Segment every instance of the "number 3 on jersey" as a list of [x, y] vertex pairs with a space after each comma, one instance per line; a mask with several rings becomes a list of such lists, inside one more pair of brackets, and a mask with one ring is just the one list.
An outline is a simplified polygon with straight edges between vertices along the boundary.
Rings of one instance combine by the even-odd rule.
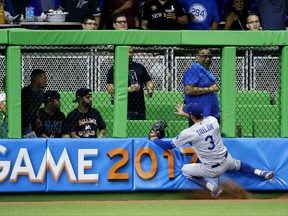
[[206, 142], [207, 140], [210, 144], [211, 145], [207, 148], [210, 150], [213, 150], [215, 148], [215, 144], [212, 136], [210, 135], [206, 137], [205, 140]]

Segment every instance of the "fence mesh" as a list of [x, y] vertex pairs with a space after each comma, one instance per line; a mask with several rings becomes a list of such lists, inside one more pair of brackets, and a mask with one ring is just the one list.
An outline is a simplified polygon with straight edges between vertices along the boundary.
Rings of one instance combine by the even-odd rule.
[[[37, 68], [43, 69], [47, 73], [48, 84], [45, 90], [57, 90], [61, 96], [61, 111], [66, 115], [78, 106], [72, 102], [75, 98], [75, 91], [83, 87], [92, 89], [93, 105], [101, 114], [106, 123], [107, 129], [105, 137], [112, 137], [113, 113], [113, 108], [110, 95], [107, 91], [107, 74], [113, 63], [114, 50], [112, 46], [87, 46], [83, 47], [22, 47], [22, 88], [30, 83], [30, 73]], [[279, 58], [280, 52], [278, 47], [241, 47], [237, 49], [236, 68], [236, 117], [237, 135], [244, 137], [280, 137], [280, 122], [279, 67]], [[183, 75], [186, 71], [195, 61], [195, 53], [198, 47], [148, 47], [134, 46], [134, 61], [143, 65], [149, 74], [154, 84], [155, 90], [152, 98], [147, 97], [147, 90], [144, 86], [146, 113], [146, 120], [127, 120], [127, 137], [146, 137], [153, 123], [164, 118], [168, 124], [166, 132], [169, 137], [175, 136], [183, 129], [188, 126], [188, 121], [174, 114], [176, 103], [183, 103]], [[210, 70], [217, 79], [221, 86], [221, 49], [217, 47], [209, 47], [213, 55]], [[5, 56], [3, 52], [0, 56], [0, 80], [4, 77], [6, 68]]]

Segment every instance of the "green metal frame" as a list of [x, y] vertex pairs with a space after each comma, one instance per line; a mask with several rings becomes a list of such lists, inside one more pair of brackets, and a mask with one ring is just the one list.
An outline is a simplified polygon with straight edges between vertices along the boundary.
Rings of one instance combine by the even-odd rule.
[[21, 50], [21, 46], [27, 45], [34, 46], [85, 45], [115, 45], [115, 83], [116, 87], [115, 98], [116, 103], [114, 110], [113, 137], [126, 137], [126, 131], [127, 125], [122, 123], [126, 121], [126, 110], [122, 108], [127, 106], [127, 91], [126, 70], [128, 73], [128, 45], [182, 46], [217, 46], [222, 48], [221, 65], [221, 88], [222, 132], [227, 137], [235, 137], [236, 133], [235, 122], [235, 73], [236, 57], [236, 48], [240, 46], [281, 46], [281, 65], [280, 69], [281, 79], [281, 137], [288, 137], [288, 104], [288, 68], [287, 64], [288, 54], [288, 31], [261, 31], [257, 32], [247, 31], [148, 31], [134, 31], [104, 31], [50, 30], [9, 29], [0, 31], [0, 43], [7, 46], [6, 58], [7, 60], [7, 74], [8, 120], [8, 138], [21, 138]]

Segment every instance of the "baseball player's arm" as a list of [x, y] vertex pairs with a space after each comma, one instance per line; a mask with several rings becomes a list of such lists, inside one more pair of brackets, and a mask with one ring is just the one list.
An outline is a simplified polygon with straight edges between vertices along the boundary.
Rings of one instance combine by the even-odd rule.
[[190, 114], [185, 113], [183, 110], [183, 105], [177, 104], [175, 107], [175, 108], [177, 111], [173, 113], [180, 116], [187, 117], [188, 119], [189, 115]]
[[165, 150], [167, 150], [172, 149], [176, 147], [172, 142], [173, 141], [164, 141], [160, 139], [154, 137], [154, 139], [152, 138], [149, 139], [152, 141], [158, 146]]
[[98, 134], [97, 137], [98, 138], [103, 138], [106, 132], [106, 129], [101, 129]]
[[185, 88], [185, 94], [190, 95], [199, 95], [211, 92], [218, 92], [219, 90], [219, 88], [218, 84], [214, 84], [208, 87], [197, 87], [193, 85], [186, 85]]
[[154, 82], [153, 84], [152, 80], [150, 80], [145, 83], [147, 89], [148, 97], [152, 97], [154, 89]]

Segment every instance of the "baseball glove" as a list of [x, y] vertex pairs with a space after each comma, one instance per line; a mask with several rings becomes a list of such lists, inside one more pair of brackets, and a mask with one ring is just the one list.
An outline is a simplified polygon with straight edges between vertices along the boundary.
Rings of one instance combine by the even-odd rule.
[[149, 134], [149, 138], [154, 137], [161, 138], [165, 137], [165, 129], [167, 126], [167, 124], [165, 120], [162, 120], [155, 122], [152, 127]]

